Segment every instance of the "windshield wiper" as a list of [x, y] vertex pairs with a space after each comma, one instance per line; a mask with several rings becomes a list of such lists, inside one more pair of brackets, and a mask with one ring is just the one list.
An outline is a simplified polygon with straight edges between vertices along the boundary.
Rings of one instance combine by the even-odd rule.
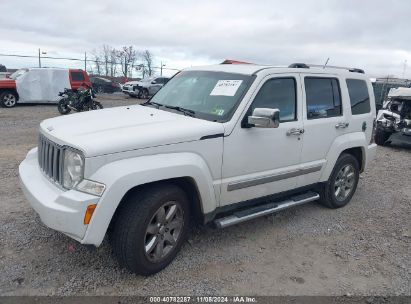
[[157, 106], [157, 110], [160, 106], [163, 106], [163, 104], [158, 103], [150, 101], [151, 100], [147, 100], [147, 101], [141, 104], [141, 105], [145, 106], [149, 105], [153, 105]]
[[195, 111], [181, 107], [177, 106], [164, 105], [164, 107], [171, 109], [176, 110], [185, 114], [186, 115], [193, 117], [195, 117]]

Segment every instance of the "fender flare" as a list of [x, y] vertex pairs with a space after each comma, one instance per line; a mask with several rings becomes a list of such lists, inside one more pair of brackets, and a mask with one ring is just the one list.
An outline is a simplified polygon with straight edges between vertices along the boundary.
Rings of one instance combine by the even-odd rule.
[[345, 134], [337, 137], [334, 141], [330, 148], [327, 154], [328, 155], [326, 165], [322, 172], [321, 176], [320, 181], [327, 181], [333, 169], [338, 158], [344, 150], [352, 148], [361, 148], [362, 154], [362, 164], [358, 164], [364, 168], [366, 163], [366, 152], [365, 150], [368, 145], [365, 134], [364, 132], [355, 132], [353, 133]]
[[213, 185], [213, 180], [209, 169], [206, 163], [198, 154], [190, 153], [173, 153], [169, 154], [158, 154], [125, 159], [113, 162], [103, 166], [88, 178], [106, 184], [106, 189], [98, 203], [84, 237], [81, 243], [100, 245], [105, 235], [112, 218], [117, 208], [125, 194], [131, 189], [137, 186], [147, 184], [153, 182], [182, 177], [189, 177], [193, 179], [196, 185], [200, 198], [200, 203], [203, 213], [208, 213], [214, 210], [217, 206], [217, 200]]

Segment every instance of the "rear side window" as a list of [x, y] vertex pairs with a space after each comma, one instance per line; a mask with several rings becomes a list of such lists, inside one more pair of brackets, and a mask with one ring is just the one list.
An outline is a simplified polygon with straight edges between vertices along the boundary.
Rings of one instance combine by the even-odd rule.
[[83, 81], [85, 80], [83, 72], [71, 72], [71, 75], [72, 81]]
[[306, 77], [305, 80], [306, 100], [307, 112], [307, 119], [314, 119], [341, 116], [342, 112], [341, 98], [339, 84], [338, 80], [334, 78], [328, 78]]
[[370, 100], [367, 85], [364, 80], [352, 79], [347, 79], [346, 81], [349, 94], [351, 107], [351, 111], [353, 115], [368, 113], [370, 112]]
[[250, 115], [255, 108], [263, 108], [280, 109], [280, 121], [284, 122], [296, 120], [296, 82], [294, 78], [274, 78], [265, 82], [259, 91], [254, 100], [250, 108]]

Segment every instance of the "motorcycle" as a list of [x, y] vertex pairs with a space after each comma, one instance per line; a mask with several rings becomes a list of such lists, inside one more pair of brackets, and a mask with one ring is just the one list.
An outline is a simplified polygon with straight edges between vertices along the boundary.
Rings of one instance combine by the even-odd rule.
[[58, 104], [58, 110], [63, 116], [71, 112], [71, 110], [78, 112], [88, 111], [92, 110], [103, 109], [103, 107], [101, 103], [95, 100], [96, 96], [91, 86], [86, 85], [88, 84], [83, 84], [80, 89], [76, 90], [68, 89], [64, 89], [64, 91], [57, 94], [62, 97]]

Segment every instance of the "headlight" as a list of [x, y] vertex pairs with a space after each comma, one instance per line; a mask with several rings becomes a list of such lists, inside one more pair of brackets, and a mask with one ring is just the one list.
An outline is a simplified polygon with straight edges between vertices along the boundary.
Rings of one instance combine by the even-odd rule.
[[83, 180], [84, 168], [84, 157], [79, 153], [75, 151], [70, 149], [66, 149], [64, 153], [63, 172], [63, 187], [70, 189], [74, 188], [77, 185]]

